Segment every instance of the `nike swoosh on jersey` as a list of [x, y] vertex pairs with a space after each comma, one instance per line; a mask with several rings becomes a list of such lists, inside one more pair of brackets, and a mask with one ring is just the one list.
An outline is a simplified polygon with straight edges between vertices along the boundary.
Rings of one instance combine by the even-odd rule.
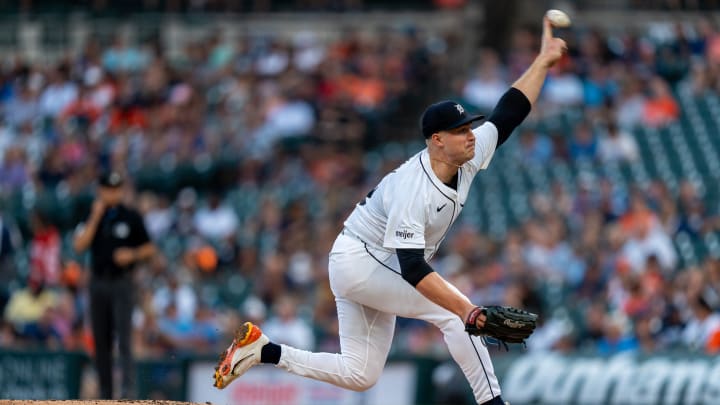
[[448, 204], [447, 203], [443, 204], [443, 205], [436, 208], [437, 212], [439, 212]]

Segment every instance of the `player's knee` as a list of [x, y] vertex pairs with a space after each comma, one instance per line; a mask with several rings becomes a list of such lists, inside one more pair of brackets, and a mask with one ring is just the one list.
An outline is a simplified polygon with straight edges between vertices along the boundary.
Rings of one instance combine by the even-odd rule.
[[379, 378], [379, 375], [375, 375], [361, 374], [353, 374], [351, 378], [352, 383], [349, 388], [354, 391], [360, 392], [365, 391], [373, 387], [377, 382]]
[[345, 354], [343, 357], [344, 373], [343, 384], [344, 388], [359, 392], [366, 391], [376, 384], [384, 368], [384, 361], [374, 358], [366, 358], [363, 356], [352, 356]]
[[347, 379], [348, 387], [346, 388], [360, 392], [368, 390], [376, 384], [382, 372], [382, 366], [381, 368], [364, 365], [361, 367], [354, 367], [350, 369], [350, 373]]

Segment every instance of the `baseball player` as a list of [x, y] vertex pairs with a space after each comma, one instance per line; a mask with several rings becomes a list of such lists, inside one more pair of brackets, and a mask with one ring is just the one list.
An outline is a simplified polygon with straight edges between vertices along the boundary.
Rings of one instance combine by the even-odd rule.
[[470, 124], [485, 117], [468, 115], [460, 104], [445, 100], [429, 106], [422, 115], [421, 124], [427, 147], [390, 173], [356, 207], [344, 223], [345, 227], [335, 241], [329, 256], [329, 276], [331, 289], [336, 298], [341, 353], [315, 353], [273, 343], [257, 326], [247, 322], [240, 329], [231, 345], [222, 355], [214, 376], [216, 387], [223, 388], [254, 365], [267, 362], [292, 373], [357, 391], [367, 390], [376, 383], [384, 367], [390, 348], [397, 316], [420, 319], [432, 323], [440, 329], [451, 354], [469, 381], [478, 404], [503, 404], [500, 388], [488, 351], [479, 337], [467, 332], [471, 329], [480, 330], [485, 326], [487, 312], [474, 304], [455, 287], [434, 271], [428, 263], [463, 209], [474, 176], [488, 165], [496, 149], [506, 141], [511, 133], [526, 117], [537, 99], [549, 69], [566, 51], [565, 41], [553, 37], [550, 22], [544, 18], [541, 50], [531, 65], [502, 97], [486, 122], [473, 130]]

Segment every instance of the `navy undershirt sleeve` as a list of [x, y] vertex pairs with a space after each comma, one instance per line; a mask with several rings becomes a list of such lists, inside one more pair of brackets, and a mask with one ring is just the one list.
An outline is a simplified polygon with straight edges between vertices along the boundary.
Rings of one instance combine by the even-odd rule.
[[400, 263], [402, 278], [415, 287], [423, 278], [434, 271], [430, 265], [426, 261], [424, 257], [424, 249], [395, 249]]
[[530, 111], [532, 106], [530, 102], [524, 94], [518, 89], [511, 87], [501, 98], [498, 102], [495, 108], [487, 120], [494, 124], [498, 131], [498, 139], [496, 149], [500, 147], [509, 137], [515, 128], [526, 118]]

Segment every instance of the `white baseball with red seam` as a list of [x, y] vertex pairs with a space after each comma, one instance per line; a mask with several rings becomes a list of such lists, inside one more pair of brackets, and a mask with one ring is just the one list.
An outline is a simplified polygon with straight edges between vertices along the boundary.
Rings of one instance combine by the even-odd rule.
[[546, 12], [546, 16], [554, 27], [562, 28], [567, 27], [571, 25], [571, 21], [569, 16], [564, 12], [560, 10], [555, 9], [551, 9]]

